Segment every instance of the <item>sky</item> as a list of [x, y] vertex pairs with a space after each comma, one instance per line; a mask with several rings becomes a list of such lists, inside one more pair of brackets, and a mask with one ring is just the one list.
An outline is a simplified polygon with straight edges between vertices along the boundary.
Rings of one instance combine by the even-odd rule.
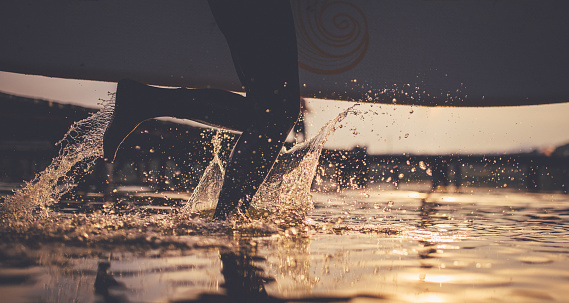
[[[357, 114], [348, 116], [342, 123], [342, 128], [338, 129], [328, 140], [326, 148], [350, 148], [357, 145], [367, 147], [369, 154], [470, 154], [516, 152], [557, 146], [569, 143], [569, 103], [516, 107], [480, 108], [432, 108], [412, 106], [361, 103], [355, 107]], [[55, 78], [0, 72], [0, 91], [12, 94], [43, 99], [95, 108], [99, 107], [100, 99], [108, 99], [108, 93], [116, 91], [116, 83]], [[307, 136], [312, 136], [327, 122], [355, 103], [349, 102], [313, 99], [307, 99]]]

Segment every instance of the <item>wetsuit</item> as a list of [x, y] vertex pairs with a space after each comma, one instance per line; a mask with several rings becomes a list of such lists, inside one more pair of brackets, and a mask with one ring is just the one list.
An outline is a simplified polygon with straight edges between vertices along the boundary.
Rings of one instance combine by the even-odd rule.
[[242, 132], [228, 160], [223, 184], [214, 216], [216, 220], [223, 219], [241, 203], [240, 207], [244, 212], [248, 207], [253, 196], [268, 174], [300, 112], [300, 101], [296, 38], [291, 8], [288, 0], [208, 0], [212, 13], [229, 46], [237, 73], [246, 93], [245, 97], [238, 94], [216, 89], [167, 89], [148, 86], [129, 80], [120, 81], [117, 88], [114, 118], [105, 134], [104, 145], [105, 158], [113, 160], [119, 145], [129, 133], [142, 121], [156, 117], [167, 116], [192, 120], [223, 128]]

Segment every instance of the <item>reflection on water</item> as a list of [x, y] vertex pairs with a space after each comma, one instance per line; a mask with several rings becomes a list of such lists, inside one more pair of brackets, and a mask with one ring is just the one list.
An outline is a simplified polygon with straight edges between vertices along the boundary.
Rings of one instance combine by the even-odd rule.
[[102, 298], [106, 302], [129, 302], [125, 295], [119, 294], [113, 293], [115, 289], [126, 289], [123, 283], [117, 281], [108, 271], [111, 265], [109, 262], [102, 261], [98, 263], [98, 267], [94, 285], [94, 293]]
[[[157, 213], [141, 218], [127, 214], [96, 213], [79, 221], [93, 231], [82, 230], [80, 226], [62, 228], [63, 216], [59, 218], [60, 238], [54, 232], [19, 234], [13, 229], [10, 236], [2, 232], [0, 280], [0, 292], [12, 302], [181, 302], [352, 301], [363, 299], [371, 301], [428, 302], [484, 302], [502, 300], [521, 302], [562, 301], [566, 299], [566, 285], [569, 275], [569, 200], [566, 195], [509, 193], [477, 194], [425, 194], [414, 192], [373, 190], [369, 189], [330, 194], [313, 193], [314, 208], [303, 222], [280, 224], [245, 220], [214, 224], [198, 218], [177, 222]], [[108, 225], [102, 225], [102, 217], [117, 219]], [[115, 225], [122, 217], [124, 225]]]

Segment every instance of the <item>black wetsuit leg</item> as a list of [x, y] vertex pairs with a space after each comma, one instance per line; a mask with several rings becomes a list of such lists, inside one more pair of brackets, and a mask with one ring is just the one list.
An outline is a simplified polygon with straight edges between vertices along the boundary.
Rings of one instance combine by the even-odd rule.
[[243, 211], [248, 208], [251, 199], [268, 174], [299, 114], [300, 105], [296, 39], [289, 0], [210, 0], [210, 6], [218, 24], [226, 38], [240, 79], [246, 91], [246, 96], [217, 89], [167, 89], [148, 86], [129, 80], [120, 81], [117, 90], [114, 116], [104, 135], [104, 157], [112, 161], [121, 142], [138, 124], [147, 119], [164, 116], [188, 119], [223, 128], [241, 131], [241, 135], [233, 150], [227, 165], [225, 177], [214, 218], [222, 219], [241, 202]]
[[234, 149], [227, 165], [225, 178], [214, 219], [222, 219], [241, 202], [241, 209], [246, 211], [253, 196], [270, 171], [282, 147], [287, 136], [297, 119], [300, 111], [300, 101], [296, 36], [291, 8], [289, 0], [210, 0], [209, 4], [218, 25], [227, 40], [235, 65], [236, 70], [246, 91], [246, 100], [255, 117], [249, 127], [244, 130]]

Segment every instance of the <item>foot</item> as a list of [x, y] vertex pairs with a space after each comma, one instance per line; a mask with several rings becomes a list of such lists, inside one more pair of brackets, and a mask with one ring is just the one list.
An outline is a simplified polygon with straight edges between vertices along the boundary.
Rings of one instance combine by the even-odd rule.
[[115, 106], [111, 121], [105, 131], [103, 141], [104, 159], [108, 162], [114, 162], [119, 147], [129, 134], [133, 132], [140, 123], [150, 118], [145, 112], [146, 106], [144, 100], [149, 97], [144, 93], [146, 85], [130, 80], [121, 80], [118, 84], [115, 99]]

